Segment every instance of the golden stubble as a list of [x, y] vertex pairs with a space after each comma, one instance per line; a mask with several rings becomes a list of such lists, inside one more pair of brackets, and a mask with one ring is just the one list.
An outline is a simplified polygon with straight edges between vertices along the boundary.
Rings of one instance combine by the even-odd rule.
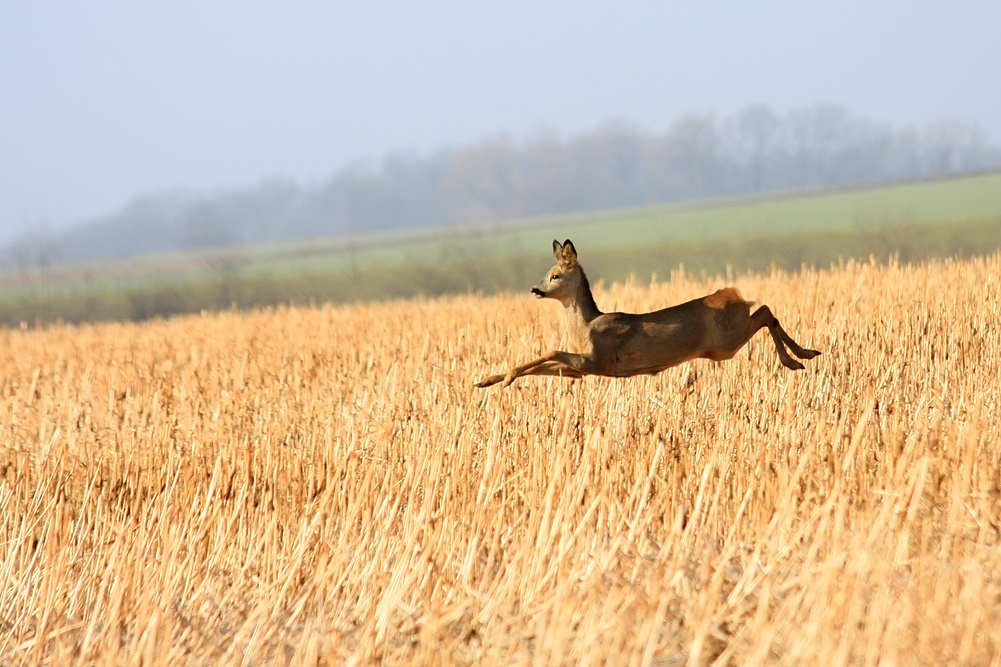
[[[560, 307], [520, 295], [212, 314], [139, 324], [112, 324], [0, 332], [0, 664], [961, 664], [990, 664], [1001, 650], [1001, 388], [1001, 254], [989, 258], [907, 265], [850, 262], [831, 270], [744, 276], [733, 281], [746, 298], [767, 304], [801, 343], [824, 352], [801, 373], [784, 370], [764, 333], [727, 363], [694, 362], [649, 378], [525, 378], [509, 389], [474, 390], [474, 379], [514, 358], [528, 358], [559, 345]], [[676, 273], [668, 282], [618, 284], [595, 291], [603, 310], [648, 311], [699, 296], [726, 284]]]

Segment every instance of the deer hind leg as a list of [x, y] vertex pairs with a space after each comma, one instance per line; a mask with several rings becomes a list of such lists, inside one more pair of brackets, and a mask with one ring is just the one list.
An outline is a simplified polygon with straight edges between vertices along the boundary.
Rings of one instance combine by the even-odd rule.
[[787, 351], [786, 346], [800, 359], [811, 359], [819, 355], [819, 351], [801, 348], [783, 329], [768, 307], [764, 305], [757, 309], [751, 317], [751, 326], [750, 331], [752, 335], [761, 328], [767, 327], [775, 345], [780, 360], [783, 365], [793, 370], [799, 370], [804, 368], [803, 364], [793, 359]]
[[777, 325], [778, 332], [786, 346], [792, 351], [794, 355], [801, 359], [808, 360], [820, 355], [822, 353], [817, 350], [803, 348], [794, 341], [781, 326]]

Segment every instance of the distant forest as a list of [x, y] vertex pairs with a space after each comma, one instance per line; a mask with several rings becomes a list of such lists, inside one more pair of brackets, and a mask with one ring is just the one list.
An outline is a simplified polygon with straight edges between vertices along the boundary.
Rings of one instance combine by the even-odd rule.
[[173, 192], [141, 197], [119, 212], [58, 233], [23, 237], [4, 251], [0, 262], [9, 267], [25, 266], [267, 242], [325, 238], [379, 231], [452, 226], [531, 216], [813, 188], [856, 185], [1001, 167], [1001, 151], [979, 128], [959, 123], [937, 123], [922, 129], [902, 129], [860, 118], [835, 105], [822, 105], [781, 115], [765, 107], [750, 107], [732, 116], [692, 115], [678, 120], [667, 133], [653, 133], [623, 121], [609, 122], [594, 130], [566, 137], [545, 130], [518, 140], [501, 133], [471, 145], [442, 149], [427, 155], [392, 154], [377, 162], [346, 167], [318, 187], [305, 188], [286, 180], [270, 180], [248, 189], [210, 193]]

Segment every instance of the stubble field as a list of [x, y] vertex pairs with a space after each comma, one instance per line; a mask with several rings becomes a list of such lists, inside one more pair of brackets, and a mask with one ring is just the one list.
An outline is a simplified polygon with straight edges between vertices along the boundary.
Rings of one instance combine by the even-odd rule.
[[[560, 306], [518, 295], [205, 315], [150, 322], [0, 331], [0, 664], [656, 664], [998, 664], [1001, 651], [1001, 253], [986, 258], [911, 266], [849, 263], [832, 270], [746, 275], [733, 281], [747, 299], [768, 304], [795, 340], [824, 352], [797, 374], [782, 368], [764, 331], [728, 363], [695, 362], [649, 378], [523, 378], [507, 389], [474, 390], [472, 381], [535, 356], [559, 343]], [[676, 275], [661, 283], [634, 282], [595, 290], [603, 310], [646, 311], [699, 296], [725, 283]]]

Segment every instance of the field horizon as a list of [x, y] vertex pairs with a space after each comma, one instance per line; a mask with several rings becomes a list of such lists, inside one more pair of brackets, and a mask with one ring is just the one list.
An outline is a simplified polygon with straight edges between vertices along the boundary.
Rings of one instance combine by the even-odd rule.
[[545, 270], [553, 237], [574, 239], [587, 263], [592, 280], [623, 281], [633, 274], [644, 281], [654, 274], [663, 276], [683, 265], [689, 271], [722, 274], [776, 267], [791, 271], [806, 265], [824, 269], [841, 260], [896, 257], [905, 262], [964, 254], [968, 256], [992, 253], [1001, 242], [1001, 170], [942, 178], [913, 180], [858, 187], [792, 192], [550, 216], [469, 226], [244, 247], [221, 248], [122, 261], [59, 265], [56, 261], [0, 272], [0, 325], [13, 326], [110, 320], [140, 320], [209, 311], [316, 302], [340, 303], [527, 289]]
[[[475, 389], [471, 383], [560, 344], [560, 306], [523, 295], [472, 295], [348, 305], [282, 306], [148, 321], [0, 330], [0, 662], [7, 664], [334, 664], [757, 665], [998, 664], [1001, 659], [1001, 295], [1001, 252], [990, 255], [909, 263], [847, 260], [831, 268], [738, 273], [732, 282], [747, 299], [768, 305], [797, 342], [824, 352], [800, 372], [784, 369], [764, 331], [728, 362], [695, 361], [648, 378], [522, 378], [509, 388]], [[595, 300], [604, 311], [643, 312], [698, 297], [727, 283], [676, 270], [663, 278], [596, 285]]]

